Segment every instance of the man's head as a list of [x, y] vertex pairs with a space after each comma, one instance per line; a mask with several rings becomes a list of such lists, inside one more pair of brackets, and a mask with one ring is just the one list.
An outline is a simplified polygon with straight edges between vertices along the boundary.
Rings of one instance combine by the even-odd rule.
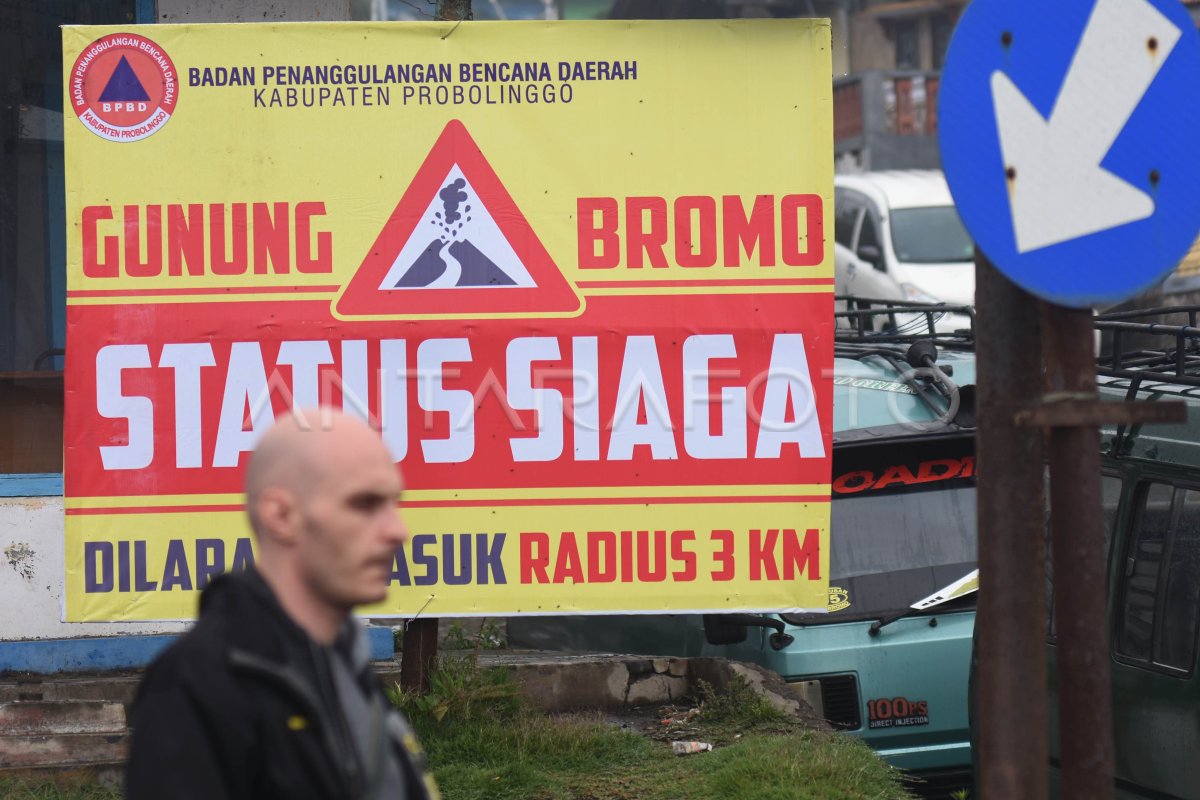
[[381, 438], [362, 421], [324, 408], [285, 415], [261, 439], [250, 461], [246, 477], [247, 510], [258, 541], [258, 566], [287, 610], [347, 613], [356, 605], [384, 600], [395, 551], [409, 536], [396, 507], [403, 487], [400, 474]]

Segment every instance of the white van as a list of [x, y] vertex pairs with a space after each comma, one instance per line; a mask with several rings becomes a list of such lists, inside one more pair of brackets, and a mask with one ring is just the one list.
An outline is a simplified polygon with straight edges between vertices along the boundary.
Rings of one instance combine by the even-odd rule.
[[[959, 219], [942, 172], [934, 170], [872, 172], [835, 176], [835, 242], [845, 247], [862, 262], [893, 280], [903, 291], [905, 300], [966, 305], [974, 305], [973, 242]], [[852, 275], [844, 275], [838, 290], [854, 296], [867, 297], [879, 287], [878, 277], [858, 267]]]
[[[855, 255], [850, 249], [835, 240], [834, 245], [835, 279], [835, 294], [839, 296], [849, 296], [874, 299], [904, 301], [908, 299], [905, 292], [895, 280], [885, 272], [873, 269], [872, 265]], [[840, 306], [837, 310], [846, 310]]]

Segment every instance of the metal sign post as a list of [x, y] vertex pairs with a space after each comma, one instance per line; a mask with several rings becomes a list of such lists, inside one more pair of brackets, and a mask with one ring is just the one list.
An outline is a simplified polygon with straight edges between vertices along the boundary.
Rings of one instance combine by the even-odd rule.
[[976, 254], [976, 287], [980, 299], [976, 320], [977, 388], [980, 414], [976, 437], [979, 478], [977, 491], [978, 551], [981, 586], [976, 620], [978, 665], [972, 721], [977, 732], [976, 783], [980, 797], [1046, 800], [1048, 789], [1046, 671], [1044, 648], [1046, 613], [1043, 591], [1045, 573], [1042, 432], [1032, 427], [1017, 427], [1016, 411], [1040, 392], [1041, 340], [1038, 301], [1006, 278], [977, 249]]
[[[1097, 400], [1091, 308], [1129, 299], [1166, 275], [1194, 242], [1200, 222], [1200, 197], [1190, 188], [1200, 177], [1200, 157], [1162, 129], [1178, 129], [1180, 111], [1200, 125], [1200, 95], [1193, 76], [1200, 67], [1200, 39], [1190, 18], [1175, 0], [1066, 0], [1048, 6], [1038, 0], [976, 0], [963, 13], [948, 52], [939, 96], [941, 153], [946, 176], [964, 225], [1008, 280], [1046, 301], [1037, 312], [1013, 298], [1014, 288], [981, 257], [978, 262], [980, 609], [978, 617], [980, 789], [984, 799], [1044, 797], [1047, 791], [1044, 613], [1026, 606], [1043, 603], [1044, 565], [1033, 563], [1043, 545], [1042, 459], [1033, 440], [1047, 436], [1051, 499], [1063, 798], [1097, 800], [1112, 797], [1114, 764], [1097, 426], [1106, 423], [1182, 418], [1182, 404], [1102, 404]], [[1029, 337], [1033, 316], [1040, 315], [1043, 347]]]
[[974, 720], [978, 734], [977, 781], [981, 798], [1046, 798], [1048, 771], [1045, 631], [1045, 508], [1043, 463], [1049, 464], [1060, 741], [1062, 796], [1070, 800], [1112, 798], [1114, 765], [1106, 603], [1105, 555], [1100, 500], [1098, 429], [1100, 424], [1137, 424], [1183, 421], [1186, 412], [1182, 402], [1101, 403], [1097, 397], [1091, 312], [1038, 302], [1006, 278], [977, 250], [977, 292], [985, 298], [977, 312], [978, 397], [980, 413], [977, 442], [979, 464], [978, 525], [981, 590], [977, 619], [978, 671]]
[[[1064, 798], [1104, 798], [1112, 796], [1113, 752], [1109, 648], [1106, 620], [1106, 558], [1102, 526], [1098, 429], [1096, 422], [1063, 420], [1048, 430], [1052, 537], [1055, 632], [1057, 639], [1060, 745]], [[1042, 317], [1045, 369], [1044, 405], [1060, 402], [1096, 402], [1096, 383], [1092, 313], [1042, 303]]]

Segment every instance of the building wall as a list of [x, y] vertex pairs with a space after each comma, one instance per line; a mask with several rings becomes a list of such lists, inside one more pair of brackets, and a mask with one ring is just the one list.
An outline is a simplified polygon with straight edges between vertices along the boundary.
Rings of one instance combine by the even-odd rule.
[[842, 77], [848, 74], [851, 69], [850, 53], [851, 49], [850, 15], [844, 5], [839, 4], [825, 12], [830, 14], [831, 24], [832, 52], [832, 70], [834, 78]]
[[0, 499], [0, 641], [108, 636], [135, 633], [141, 634], [178, 632], [185, 626], [179, 623], [62, 623], [64, 592], [64, 528], [63, 501], [61, 497], [28, 497]]
[[[61, 496], [44, 497], [0, 497], [0, 642], [45, 639], [65, 639], [133, 634], [177, 633], [185, 627], [185, 623], [66, 623], [62, 621], [64, 598], [64, 531], [63, 500]], [[259, 22], [268, 21], [337, 21], [350, 19], [350, 0], [158, 0], [154, 10], [156, 22], [163, 23]], [[33, 226], [27, 235], [44, 236], [44, 232]]]
[[157, 0], [158, 23], [266, 22], [273, 21], [342, 21], [351, 19], [349, 0]]
[[912, 10], [905, 14], [904, 3], [899, 0], [878, 0], [866, 4], [849, 17], [851, 49], [850, 72], [896, 69], [896, 44], [893, 30], [900, 25], [913, 25], [917, 39], [917, 60], [912, 68], [924, 70], [937, 69], [944, 54], [935, 54], [935, 46], [944, 49], [944, 43], [934, 42], [934, 19], [943, 19], [954, 23], [965, 4], [962, 0], [940, 0], [935, 4], [914, 1]]
[[883, 25], [869, 12], [861, 12], [850, 17], [850, 73], [872, 70], [889, 70], [895, 68], [895, 44], [888, 36]]
[[919, 68], [923, 70], [934, 70], [933, 42], [931, 16], [923, 16], [917, 19], [917, 27], [919, 62]]

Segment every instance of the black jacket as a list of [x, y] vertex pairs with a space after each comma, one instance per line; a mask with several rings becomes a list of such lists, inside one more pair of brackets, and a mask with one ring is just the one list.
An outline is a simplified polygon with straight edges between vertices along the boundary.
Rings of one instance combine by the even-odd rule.
[[[335, 693], [322, 669], [322, 653], [310, 638], [286, 615], [261, 577], [252, 570], [242, 574], [220, 576], [202, 593], [199, 623], [152, 664], [137, 694], [131, 718], [133, 729], [131, 751], [126, 773], [126, 795], [131, 800], [358, 800], [363, 796], [364, 780], [352, 737], [336, 707]], [[424, 800], [438, 796], [417, 744], [401, 715], [388, 711], [388, 738], [403, 767], [407, 792], [400, 800]], [[362, 658], [358, 678], [371, 694], [382, 697], [382, 689]], [[355, 623], [351, 632], [362, 637]]]

